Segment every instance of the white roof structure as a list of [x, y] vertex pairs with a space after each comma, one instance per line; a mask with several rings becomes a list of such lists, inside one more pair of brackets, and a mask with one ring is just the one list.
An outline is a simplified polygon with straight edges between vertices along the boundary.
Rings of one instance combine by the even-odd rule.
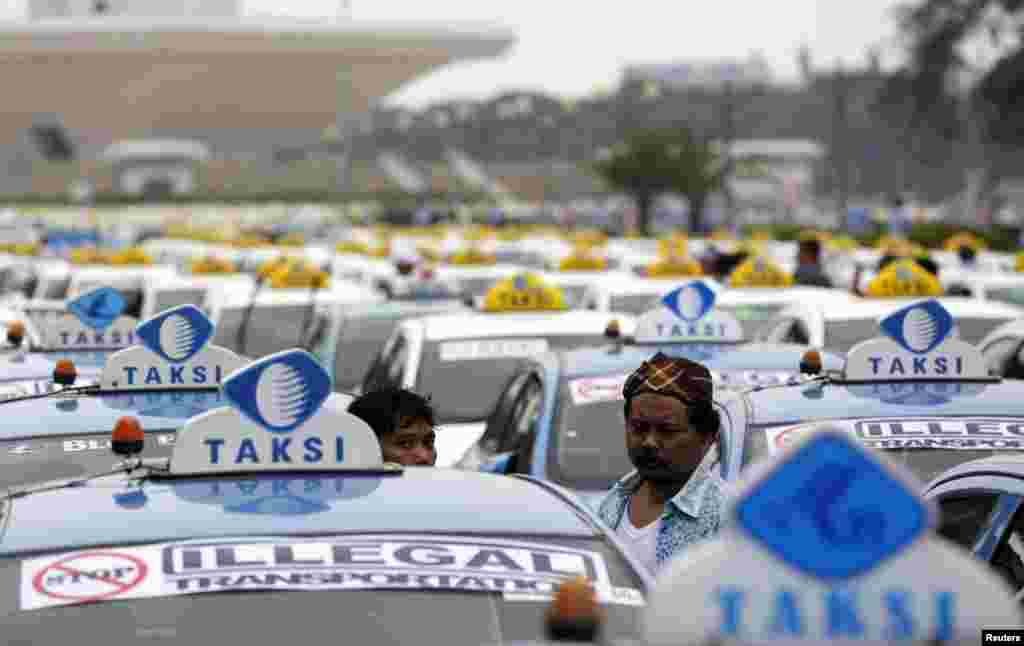
[[56, 113], [66, 129], [109, 141], [135, 138], [153, 131], [184, 132], [215, 129], [323, 128], [337, 121], [338, 113], [364, 113], [375, 101], [425, 73], [456, 61], [488, 58], [501, 54], [515, 42], [515, 33], [503, 27], [475, 24], [403, 24], [364, 21], [181, 17], [161, 18], [106, 15], [97, 17], [0, 23], [0, 87], [4, 88], [4, 108], [0, 113], [0, 142], [13, 142], [43, 112]]
[[151, 140], [124, 140], [110, 145], [103, 151], [103, 158], [115, 162], [120, 161], [146, 159], [169, 159], [173, 158], [199, 162], [207, 161], [210, 155], [208, 147], [200, 142], [183, 140], [165, 140], [153, 139]]

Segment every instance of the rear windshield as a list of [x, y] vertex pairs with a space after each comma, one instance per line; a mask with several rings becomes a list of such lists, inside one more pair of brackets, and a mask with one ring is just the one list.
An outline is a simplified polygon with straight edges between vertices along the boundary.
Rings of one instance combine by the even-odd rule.
[[[84, 430], [80, 433], [56, 436], [39, 436], [0, 440], [0, 489], [33, 483], [68, 478], [74, 478], [108, 471], [119, 459], [111, 450], [110, 429], [98, 429], [94, 431]], [[176, 428], [146, 428], [144, 454], [146, 458], [169, 457], [172, 451]], [[29, 419], [25, 421], [23, 434], [27, 435], [38, 432]], [[69, 413], [74, 414], [75, 399], [68, 399], [57, 403], [67, 406]], [[16, 429], [8, 428], [4, 434], [18, 433]], [[208, 407], [199, 407], [196, 414], [204, 411]]]
[[657, 302], [658, 296], [650, 294], [627, 294], [610, 297], [610, 310], [613, 311], [637, 315], [649, 310]]
[[357, 319], [345, 319], [339, 335], [334, 357], [335, 387], [341, 390], [352, 390], [358, 388], [374, 359], [401, 320], [399, 316], [393, 317], [369, 317]]
[[996, 301], [1006, 303], [1017, 306], [1024, 306], [1024, 285], [1017, 287], [1012, 287], [994, 288], [987, 290], [987, 298]]
[[719, 305], [715, 308], [733, 314], [740, 323], [746, 340], [755, 338], [766, 322], [782, 310], [784, 304], [778, 304]]
[[852, 319], [827, 322], [825, 328], [825, 349], [838, 353], [847, 353], [852, 347], [861, 342], [879, 336], [878, 319], [870, 318], [863, 319]]
[[[639, 639], [642, 606], [636, 605], [642, 584], [617, 553], [600, 539], [504, 539], [481, 537], [440, 537], [380, 551], [380, 537], [317, 538], [300, 553], [302, 543], [288, 540], [247, 546], [255, 549], [226, 566], [221, 559], [239, 549], [233, 544], [152, 546], [142, 586], [132, 568], [139, 556], [148, 548], [122, 548], [111, 557], [48, 556], [36, 560], [0, 559], [0, 619], [7, 644], [60, 644], [83, 643], [123, 646], [157, 642], [169, 646], [244, 646], [303, 643], [332, 644], [350, 643], [378, 646], [474, 646], [542, 641], [550, 590], [564, 576], [551, 572], [565, 567], [571, 575], [578, 556], [594, 566], [608, 598], [619, 598], [619, 603], [604, 603], [604, 636], [612, 645]], [[52, 606], [63, 598], [91, 595], [99, 599], [87, 605]], [[83, 581], [86, 570], [102, 571], [125, 581]], [[366, 538], [364, 546], [324, 552], [320, 547]], [[145, 590], [157, 576], [172, 583], [163, 590]], [[371, 553], [383, 556], [363, 566], [356, 559]], [[314, 586], [359, 586], [363, 589], [318, 589]], [[297, 560], [283, 565], [278, 548]], [[186, 567], [204, 567], [203, 573], [183, 575]], [[268, 547], [274, 550], [274, 557], [258, 557]], [[321, 555], [320, 565], [311, 565], [313, 553]], [[375, 590], [374, 584], [400, 588]], [[394, 562], [394, 568], [372, 565]], [[538, 549], [513, 549], [520, 544]], [[253, 590], [257, 585], [276, 589]], [[182, 586], [193, 594], [178, 593]]]
[[[442, 356], [443, 349], [461, 344], [485, 344], [499, 340], [491, 339], [452, 340], [441, 342], [428, 342], [424, 344], [416, 384], [417, 391], [431, 397], [440, 423], [453, 423], [483, 420], [489, 416], [505, 386], [528, 353], [497, 353], [515, 356], [483, 356], [476, 358], [454, 358], [450, 355]], [[502, 337], [512, 345], [535, 346], [541, 352], [573, 349], [604, 344], [604, 335], [589, 335], [521, 337]]]

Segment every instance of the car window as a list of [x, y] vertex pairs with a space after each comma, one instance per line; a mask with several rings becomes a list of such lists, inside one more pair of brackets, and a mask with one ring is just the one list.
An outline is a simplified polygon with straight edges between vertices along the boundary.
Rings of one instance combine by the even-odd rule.
[[409, 354], [408, 344], [405, 335], [400, 335], [396, 340], [389, 357], [385, 366], [387, 382], [392, 385], [398, 387], [402, 385]]
[[394, 362], [398, 353], [405, 344], [404, 334], [397, 333], [386, 343], [371, 366], [363, 383], [363, 391], [389, 386], [400, 386], [401, 384], [392, 381], [392, 375], [403, 370], [404, 364], [396, 366]]
[[996, 301], [1018, 306], [1024, 306], [1024, 286], [1018, 286], [1014, 287], [1010, 287], [992, 288], [988, 289], [986, 293], [989, 300]]
[[787, 334], [782, 340], [785, 343], [789, 343], [797, 345], [809, 345], [811, 341], [810, 333], [804, 321], [796, 320], [791, 326]]
[[514, 407], [511, 422], [503, 435], [499, 449], [500, 453], [516, 451], [520, 448], [540, 418], [542, 397], [542, 392], [540, 384], [536, 377], [529, 377], [525, 382], [521, 392], [517, 398]]
[[1024, 586], [1024, 510], [1018, 508], [1009, 529], [1004, 535], [992, 558], [992, 567], [1008, 581], [1015, 591], [1020, 591]]
[[550, 445], [549, 477], [561, 484], [574, 489], [591, 490], [605, 490], [633, 468], [626, 452], [624, 431], [625, 425], [622, 399], [604, 399], [576, 404], [571, 391], [570, 380], [566, 379], [561, 383], [553, 434]]
[[497, 402], [494, 409], [489, 418], [485, 432], [480, 441], [481, 446], [484, 451], [491, 454], [498, 453], [502, 440], [508, 429], [512, 424], [512, 419], [517, 401], [528, 375], [524, 373], [511, 378], [508, 385], [504, 390]]
[[1005, 376], [1009, 360], [1013, 357], [1024, 340], [1019, 337], [1002, 337], [990, 343], [982, 349], [982, 352], [989, 370], [994, 374]]
[[967, 549], [971, 549], [985, 527], [998, 499], [998, 495], [993, 493], [978, 493], [967, 495], [961, 495], [941, 499], [938, 504], [940, 515], [939, 534]]

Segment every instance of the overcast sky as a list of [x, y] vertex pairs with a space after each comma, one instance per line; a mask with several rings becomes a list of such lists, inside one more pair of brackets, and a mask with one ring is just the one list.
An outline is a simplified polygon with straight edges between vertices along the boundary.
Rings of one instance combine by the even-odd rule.
[[[629, 0], [625, 2], [599, 2], [579, 0], [519, 0], [515, 3], [483, 0], [350, 0], [354, 19], [388, 20], [497, 22], [518, 31], [518, 44], [501, 59], [449, 67], [407, 87], [388, 102], [416, 106], [447, 98], [485, 98], [506, 90], [535, 89], [574, 97], [617, 85], [623, 65], [638, 62], [665, 62], [726, 57], [744, 57], [754, 51], [762, 52], [782, 78], [796, 76], [795, 54], [802, 42], [810, 45], [817, 65], [831, 65], [839, 58], [850, 64], [862, 64], [869, 45], [883, 43], [886, 47], [883, 61], [897, 61], [892, 10], [899, 0], [778, 0], [774, 2], [752, 2], [748, 0]], [[248, 13], [315, 17], [339, 15], [340, 0], [243, 0]], [[0, 0], [0, 20], [23, 17], [25, 0]]]

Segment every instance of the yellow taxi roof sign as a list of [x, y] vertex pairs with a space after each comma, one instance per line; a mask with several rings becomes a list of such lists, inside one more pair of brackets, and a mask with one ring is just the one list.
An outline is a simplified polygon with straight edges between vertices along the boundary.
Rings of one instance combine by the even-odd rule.
[[581, 253], [578, 251], [561, 260], [558, 267], [558, 271], [601, 271], [607, 268], [607, 260], [591, 253]]
[[960, 248], [966, 246], [978, 251], [985, 249], [986, 245], [984, 241], [973, 233], [965, 231], [952, 236], [944, 242], [944, 250], [954, 252]]
[[498, 282], [485, 294], [482, 307], [483, 311], [493, 313], [543, 311], [559, 311], [568, 309], [562, 291], [546, 283], [536, 274], [523, 274], [513, 278], [505, 279]]
[[487, 253], [476, 247], [472, 246], [451, 255], [448, 259], [449, 264], [465, 266], [474, 266], [493, 265], [497, 263], [496, 255]]
[[757, 255], [744, 261], [732, 271], [728, 278], [726, 286], [738, 288], [759, 287], [772, 287], [776, 288], [792, 286], [794, 278], [775, 263], [761, 255]]
[[939, 296], [943, 294], [943, 289], [938, 279], [912, 259], [905, 259], [889, 265], [870, 281], [865, 292], [865, 296], [877, 298], [923, 297]]
[[688, 258], [665, 258], [649, 264], [645, 268], [644, 275], [651, 278], [673, 278], [696, 277], [703, 275], [703, 269], [700, 263], [694, 259]]
[[1024, 252], [1021, 252], [1016, 255], [1015, 264], [1015, 270], [1018, 272], [1024, 272]]

